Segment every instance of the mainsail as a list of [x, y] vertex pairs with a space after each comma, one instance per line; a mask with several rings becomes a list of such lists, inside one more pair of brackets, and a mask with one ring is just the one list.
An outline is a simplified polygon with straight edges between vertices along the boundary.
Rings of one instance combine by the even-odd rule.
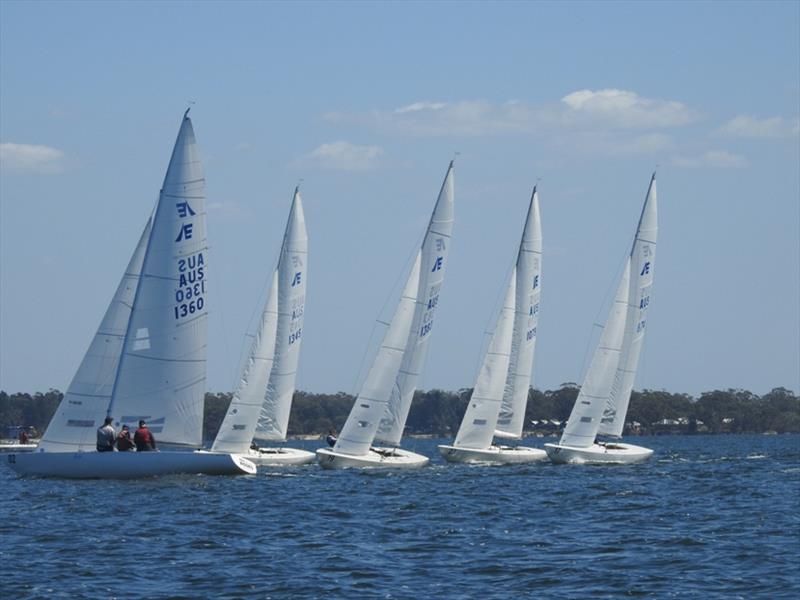
[[594, 353], [588, 370], [560, 441], [561, 446], [588, 447], [594, 444], [603, 411], [609, 398], [619, 360], [624, 333], [628, 302], [628, 293], [631, 262], [628, 258], [603, 331]]
[[413, 267], [406, 283], [396, 310], [359, 394], [335, 444], [335, 451], [358, 456], [367, 454], [371, 446], [381, 418], [397, 384], [396, 380], [403, 358], [415, 311], [420, 277], [421, 253], [418, 253]]
[[159, 441], [168, 444], [200, 447], [202, 440], [202, 426], [206, 370], [206, 351], [208, 271], [206, 234], [205, 183], [192, 125], [186, 111], [178, 134], [155, 212], [143, 263], [141, 278], [136, 292], [108, 412], [120, 423], [134, 424], [144, 418]]
[[308, 276], [308, 241], [304, 214], [299, 189], [295, 189], [293, 200], [286, 228], [278, 266], [278, 317], [274, 351], [274, 359], [255, 434], [258, 439], [285, 440], [288, 426], [303, 332], [304, 309]]
[[140, 277], [146, 244], [150, 234], [151, 219], [147, 223], [121, 280], [90, 345], [38, 446], [40, 450], [51, 452], [90, 451], [95, 449], [96, 439], [96, 428], [100, 426], [107, 410], [131, 312], [131, 308]]
[[515, 304], [517, 277], [514, 268], [507, 290], [503, 306], [499, 315], [491, 341], [485, 356], [470, 400], [455, 440], [455, 446], [467, 448], [483, 449], [490, 446], [497, 422], [501, 402], [503, 398], [504, 386], [508, 372], [513, 327], [515, 319]]
[[657, 232], [657, 199], [655, 174], [653, 174], [637, 229], [630, 256], [632, 276], [629, 289], [627, 318], [621, 356], [611, 393], [603, 415], [598, 434], [620, 437], [623, 430], [644, 336], [653, 281]]
[[538, 323], [541, 285], [542, 238], [537, 189], [534, 187], [519, 249], [516, 265], [516, 292], [514, 324], [508, 373], [496, 428], [494, 435], [501, 438], [518, 439], [522, 437], [525, 413], [530, 385]]
[[426, 232], [420, 252], [421, 260], [419, 280], [416, 302], [410, 334], [404, 344], [405, 350], [395, 386], [377, 431], [376, 439], [393, 446], [399, 445], [419, 377], [423, 366], [446, 269], [454, 217], [454, 182], [453, 163], [451, 160]]

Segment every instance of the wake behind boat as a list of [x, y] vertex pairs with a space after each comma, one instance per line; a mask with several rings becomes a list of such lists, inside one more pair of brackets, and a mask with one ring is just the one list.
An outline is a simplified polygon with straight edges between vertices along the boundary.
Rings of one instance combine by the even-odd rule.
[[[416, 468], [424, 466], [430, 461], [427, 457], [399, 448], [400, 443], [419, 375], [423, 366], [446, 269], [453, 222], [454, 185], [453, 180], [453, 162], [451, 161], [429, 222], [424, 239], [404, 288], [395, 313], [360, 392], [333, 448], [322, 448], [317, 450], [318, 463], [325, 468], [377, 467], [386, 468]], [[386, 447], [372, 447], [375, 440], [383, 442]]]
[[598, 441], [596, 436], [604, 435], [619, 439], [622, 433], [645, 331], [653, 279], [657, 230], [657, 203], [655, 174], [653, 174], [637, 228], [631, 251], [627, 259], [614, 301], [582, 386], [559, 444], [544, 444], [549, 459], [556, 463], [597, 464], [626, 464], [644, 461], [652, 455], [652, 450], [630, 444]]
[[512, 272], [501, 312], [454, 444], [438, 446], [440, 453], [448, 462], [475, 462], [495, 465], [533, 462], [545, 459], [547, 454], [541, 449], [520, 446], [492, 445], [492, 438], [521, 439], [530, 384], [538, 320], [540, 298], [542, 240], [537, 190], [534, 186], [515, 266]]
[[[7, 454], [7, 465], [20, 475], [75, 478], [127, 478], [179, 473], [204, 474], [252, 474], [257, 469], [253, 463], [237, 455], [193, 452], [201, 446], [206, 370], [207, 307], [206, 298], [208, 271], [205, 214], [205, 184], [188, 109], [184, 115], [153, 217], [147, 223], [121, 281], [88, 350], [35, 452]], [[183, 448], [173, 452], [96, 452], [97, 430], [106, 416], [116, 418], [116, 427], [146, 419], [161, 444]]]

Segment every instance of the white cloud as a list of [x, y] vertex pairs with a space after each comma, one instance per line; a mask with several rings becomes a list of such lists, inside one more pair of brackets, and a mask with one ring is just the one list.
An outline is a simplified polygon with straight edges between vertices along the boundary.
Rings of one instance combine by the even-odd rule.
[[62, 160], [64, 155], [62, 151], [48, 146], [5, 142], [0, 144], [0, 166], [5, 171], [15, 172], [56, 173], [63, 169]]
[[322, 144], [301, 159], [302, 162], [310, 163], [323, 168], [338, 170], [355, 171], [371, 170], [377, 167], [384, 152], [380, 146], [360, 146], [341, 140]]
[[600, 131], [665, 128], [683, 125], [697, 118], [696, 113], [680, 102], [644, 98], [631, 91], [606, 89], [598, 91], [580, 90], [566, 95], [558, 102], [536, 105], [514, 100], [498, 103], [480, 99], [453, 101], [418, 101], [392, 109], [376, 109], [360, 114], [333, 112], [326, 114], [324, 118], [332, 123], [351, 122], [362, 123], [381, 132], [420, 136], [454, 135], [481, 136], [509, 133], [541, 134], [546, 132], [559, 133], [591, 130]]
[[763, 118], [747, 115], [738, 115], [720, 128], [718, 132], [732, 137], [749, 138], [776, 138], [797, 136], [800, 132], [800, 119], [790, 120], [779, 117]]
[[672, 164], [677, 167], [688, 168], [702, 168], [706, 167], [717, 168], [745, 168], [749, 166], [749, 162], [745, 157], [722, 150], [710, 150], [700, 155], [685, 157], [673, 157]]
[[416, 112], [424, 110], [439, 110], [447, 107], [447, 103], [443, 102], [438, 102], [423, 101], [419, 102], [415, 102], [409, 105], [395, 109], [394, 114], [402, 114], [412, 112]]
[[578, 116], [610, 125], [626, 128], [654, 128], [680, 126], [695, 120], [696, 114], [681, 102], [646, 98], [630, 91], [614, 89], [604, 89], [596, 91], [583, 89], [564, 96], [561, 100], [569, 109], [569, 116]]

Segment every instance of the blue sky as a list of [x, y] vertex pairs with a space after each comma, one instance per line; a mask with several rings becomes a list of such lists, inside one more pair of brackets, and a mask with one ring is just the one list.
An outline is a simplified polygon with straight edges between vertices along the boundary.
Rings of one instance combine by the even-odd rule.
[[10, 391], [65, 389], [99, 322], [155, 201], [182, 114], [191, 98], [194, 125], [206, 169], [213, 287], [209, 343], [209, 390], [226, 392], [233, 387], [247, 331], [255, 326], [295, 185], [301, 179], [311, 246], [310, 282], [298, 387], [314, 391], [355, 391], [383, 331], [375, 319], [388, 317], [453, 152], [460, 152], [456, 164], [456, 218], [451, 260], [421, 387], [470, 387], [518, 244], [531, 187], [539, 178], [544, 241], [542, 304], [534, 384], [547, 389], [581, 377], [630, 241], [651, 173], [658, 164], [660, 223], [658, 259], [649, 328], [636, 387], [694, 393], [714, 388], [743, 387], [761, 394], [780, 384], [800, 391], [800, 2], [710, 3], [212, 3], [26, 3], [4, 0], [0, 9], [0, 388]]

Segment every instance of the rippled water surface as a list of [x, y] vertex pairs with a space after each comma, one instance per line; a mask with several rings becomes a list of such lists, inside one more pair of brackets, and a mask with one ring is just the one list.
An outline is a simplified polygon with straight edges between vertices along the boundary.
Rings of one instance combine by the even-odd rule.
[[[800, 436], [679, 436], [641, 439], [638, 443], [655, 449], [654, 459], [644, 464], [619, 467], [557, 466], [546, 464], [500, 467], [447, 465], [439, 456], [433, 440], [409, 440], [406, 447], [433, 457], [430, 467], [410, 472], [324, 471], [316, 466], [266, 470], [253, 477], [178, 476], [136, 481], [85, 481], [18, 479], [7, 467], [0, 468], [0, 598], [161, 597], [287, 598], [292, 597], [353, 598], [513, 598], [526, 596], [572, 598], [635, 596], [694, 598], [800, 598]], [[319, 444], [295, 443], [312, 449]]]

